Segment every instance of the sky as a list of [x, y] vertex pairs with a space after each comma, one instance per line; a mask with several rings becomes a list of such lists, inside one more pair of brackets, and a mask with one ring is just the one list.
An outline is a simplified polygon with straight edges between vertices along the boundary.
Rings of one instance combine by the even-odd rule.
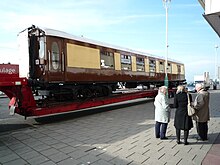
[[[161, 0], [70, 0], [19, 0], [12, 0], [8, 1], [0, 1], [0, 63], [13, 63], [23, 65], [18, 60], [18, 47], [17, 36], [19, 32], [33, 25], [50, 28], [63, 31], [74, 35], [81, 36], [91, 39], [135, 50], [142, 51], [162, 57], [166, 58], [166, 18], [165, 9]], [[197, 0], [172, 0], [168, 10], [168, 58], [182, 62], [185, 66], [186, 81], [193, 81], [194, 75], [201, 75], [205, 72], [209, 72], [211, 78], [215, 78], [215, 69], [216, 64], [220, 67], [220, 50], [216, 49], [215, 45], [220, 45], [220, 40], [218, 36], [206, 21], [202, 15], [205, 12]]]

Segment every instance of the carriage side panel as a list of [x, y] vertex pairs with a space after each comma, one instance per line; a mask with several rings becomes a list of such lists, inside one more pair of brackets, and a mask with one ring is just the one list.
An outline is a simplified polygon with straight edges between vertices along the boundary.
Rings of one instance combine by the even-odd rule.
[[100, 69], [100, 53], [99, 49], [96, 49], [88, 47], [78, 45], [67, 43], [67, 67], [87, 68]]
[[119, 70], [120, 72], [121, 68], [121, 64], [120, 53], [114, 53], [115, 65], [115, 70]]

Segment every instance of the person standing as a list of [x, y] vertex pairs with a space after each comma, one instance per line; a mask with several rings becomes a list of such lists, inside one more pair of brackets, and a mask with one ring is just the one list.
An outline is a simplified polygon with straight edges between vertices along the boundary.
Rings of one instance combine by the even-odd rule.
[[189, 131], [193, 126], [192, 118], [189, 116], [188, 115], [187, 110], [188, 100], [188, 96], [191, 104], [192, 100], [192, 96], [186, 92], [186, 90], [184, 86], [181, 85], [177, 87], [177, 91], [175, 96], [174, 99], [174, 108], [176, 108], [174, 121], [174, 125], [176, 129], [176, 132], [177, 144], [179, 144], [181, 143], [180, 138], [181, 134], [181, 130], [185, 131], [184, 132], [184, 144], [187, 145], [188, 145], [188, 141], [187, 141], [189, 133]]
[[169, 139], [166, 136], [166, 132], [168, 124], [170, 120], [170, 110], [167, 97], [166, 98], [167, 88], [166, 86], [161, 86], [158, 91], [158, 93], [156, 97], [155, 98], [154, 104], [155, 106], [155, 122], [156, 120], [155, 128], [155, 132], [156, 138], [160, 138], [162, 140]]
[[195, 116], [194, 114], [193, 118], [196, 122], [196, 124], [197, 132], [200, 138], [197, 139], [203, 141], [208, 140], [207, 133], [208, 135], [208, 121], [210, 120], [209, 103], [210, 96], [209, 92], [205, 89], [203, 84], [196, 84], [196, 87], [197, 95], [194, 102], [194, 108], [196, 111]]

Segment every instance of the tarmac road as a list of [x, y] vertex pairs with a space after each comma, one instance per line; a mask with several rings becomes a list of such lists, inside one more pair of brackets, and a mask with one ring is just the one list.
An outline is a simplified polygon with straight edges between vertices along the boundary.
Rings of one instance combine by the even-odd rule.
[[94, 114], [106, 111], [113, 110], [129, 106], [130, 105], [134, 105], [148, 102], [154, 100], [151, 98], [145, 98], [137, 99], [134, 101], [126, 101], [122, 103], [114, 103], [114, 104], [97, 107], [91, 108], [81, 111], [73, 111], [68, 113], [58, 114], [54, 114], [47, 116], [43, 116], [27, 117], [25, 120], [25, 117], [18, 114], [12, 115], [9, 114], [9, 110], [8, 106], [9, 100], [7, 97], [0, 97], [0, 133], [23, 128], [30, 127], [35, 127], [36, 125], [40, 125], [48, 123], [52, 123], [60, 121], [70, 120], [75, 118], [79, 118], [85, 116]]
[[13, 118], [15, 117], [9, 115], [9, 111], [7, 106], [9, 102], [9, 99], [5, 97], [1, 96], [3, 97], [0, 97], [0, 119]]

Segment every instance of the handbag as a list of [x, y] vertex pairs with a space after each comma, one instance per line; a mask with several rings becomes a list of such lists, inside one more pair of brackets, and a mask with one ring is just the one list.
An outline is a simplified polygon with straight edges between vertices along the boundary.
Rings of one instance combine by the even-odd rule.
[[188, 100], [187, 110], [188, 112], [188, 116], [193, 116], [195, 113], [195, 109], [191, 106], [188, 92], [187, 94]]

